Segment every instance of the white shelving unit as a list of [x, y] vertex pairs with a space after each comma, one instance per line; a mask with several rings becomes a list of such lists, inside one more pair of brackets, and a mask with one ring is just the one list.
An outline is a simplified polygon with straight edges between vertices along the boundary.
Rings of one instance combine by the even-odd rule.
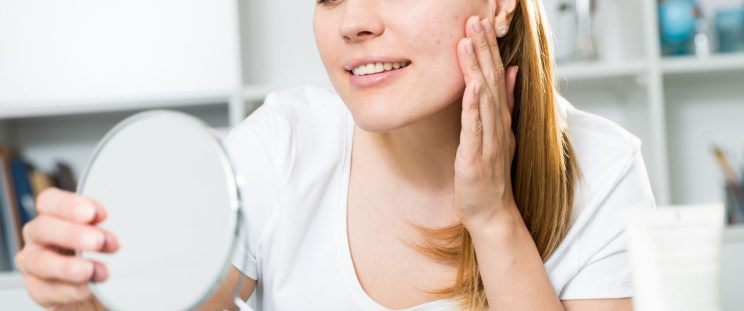
[[574, 63], [563, 66], [559, 66], [558, 71], [558, 76], [566, 82], [570, 82], [590, 80], [603, 79], [630, 78], [645, 74], [647, 70], [647, 63], [643, 61], [626, 61], [628, 62], [609, 63], [611, 62], [604, 63], [588, 62]]
[[662, 60], [661, 65], [662, 72], [665, 76], [680, 75], [686, 75], [702, 73], [738, 72], [744, 71], [744, 54], [718, 54], [705, 59], [700, 59], [693, 57], [689, 57], [667, 58]]
[[[560, 65], [557, 70], [562, 94], [579, 108], [604, 116], [618, 123], [643, 140], [643, 152], [657, 201], [661, 205], [676, 205], [723, 201], [723, 179], [712, 155], [711, 148], [713, 144], [721, 145], [737, 166], [744, 163], [744, 121], [744, 54], [714, 54], [707, 58], [685, 57], [662, 57], [660, 51], [657, 11], [657, 1], [630, 0], [621, 5], [610, 1], [599, 1], [598, 14], [608, 16], [608, 11], [639, 24], [621, 28], [624, 35], [599, 33], [599, 51], [609, 51], [622, 47], [607, 36], [621, 36], [625, 46], [640, 47], [641, 53], [627, 53], [609, 58], [600, 57], [598, 61]], [[706, 7], [723, 4], [727, 0], [701, 0]], [[599, 29], [608, 29], [598, 18]], [[554, 2], [545, 0], [546, 7]]]

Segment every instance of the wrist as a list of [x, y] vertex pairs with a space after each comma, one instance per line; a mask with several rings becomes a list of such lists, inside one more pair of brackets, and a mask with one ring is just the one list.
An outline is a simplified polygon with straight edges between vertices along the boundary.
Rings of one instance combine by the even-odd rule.
[[470, 234], [474, 241], [479, 240], [498, 240], [505, 241], [513, 238], [517, 232], [527, 228], [515, 203], [505, 204], [502, 208], [491, 212], [488, 216], [477, 219], [471, 219], [467, 221], [463, 221], [463, 224]]

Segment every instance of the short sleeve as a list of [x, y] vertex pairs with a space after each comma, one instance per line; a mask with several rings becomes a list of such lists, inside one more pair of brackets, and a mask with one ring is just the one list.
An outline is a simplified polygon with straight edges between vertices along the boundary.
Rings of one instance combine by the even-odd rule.
[[632, 268], [627, 251], [625, 231], [625, 214], [627, 210], [636, 208], [651, 209], [655, 208], [655, 202], [644, 163], [639, 149], [629, 159], [624, 171], [612, 189], [604, 199], [581, 235], [578, 242], [578, 253], [580, 267], [577, 273], [566, 285], [560, 293], [560, 300], [585, 299], [603, 299], [632, 297], [633, 293], [632, 278]]
[[256, 281], [259, 276], [259, 259], [261, 255], [261, 242], [262, 238], [270, 228], [278, 194], [278, 184], [275, 164], [269, 154], [265, 140], [269, 139], [270, 131], [266, 131], [270, 111], [268, 106], [263, 105], [239, 125], [231, 130], [223, 142], [239, 180], [242, 217], [240, 227], [240, 233], [233, 258], [231, 263], [248, 277]]

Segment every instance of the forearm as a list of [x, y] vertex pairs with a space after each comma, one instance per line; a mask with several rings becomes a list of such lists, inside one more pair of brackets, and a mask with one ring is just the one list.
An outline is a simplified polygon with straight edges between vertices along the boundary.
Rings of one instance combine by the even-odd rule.
[[474, 244], [480, 272], [489, 304], [490, 310], [563, 310], [562, 305], [555, 292], [550, 282], [542, 260], [534, 242], [516, 207], [513, 207], [484, 224], [475, 228], [468, 228]]

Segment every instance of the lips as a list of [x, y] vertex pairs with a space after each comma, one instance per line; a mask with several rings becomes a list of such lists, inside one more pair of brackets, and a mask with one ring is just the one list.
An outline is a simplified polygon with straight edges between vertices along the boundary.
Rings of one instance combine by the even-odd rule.
[[397, 57], [387, 57], [379, 56], [377, 57], [363, 57], [352, 59], [344, 63], [343, 69], [349, 74], [351, 84], [358, 88], [362, 88], [380, 85], [395, 78], [408, 71], [407, 69], [412, 63], [410, 60]]
[[402, 67], [398, 69], [388, 70], [384, 70], [381, 72], [369, 74], [359, 75], [354, 74], [352, 71], [348, 71], [350, 84], [358, 89], [370, 88], [371, 87], [383, 86], [389, 83], [409, 71], [411, 66], [409, 65]]

